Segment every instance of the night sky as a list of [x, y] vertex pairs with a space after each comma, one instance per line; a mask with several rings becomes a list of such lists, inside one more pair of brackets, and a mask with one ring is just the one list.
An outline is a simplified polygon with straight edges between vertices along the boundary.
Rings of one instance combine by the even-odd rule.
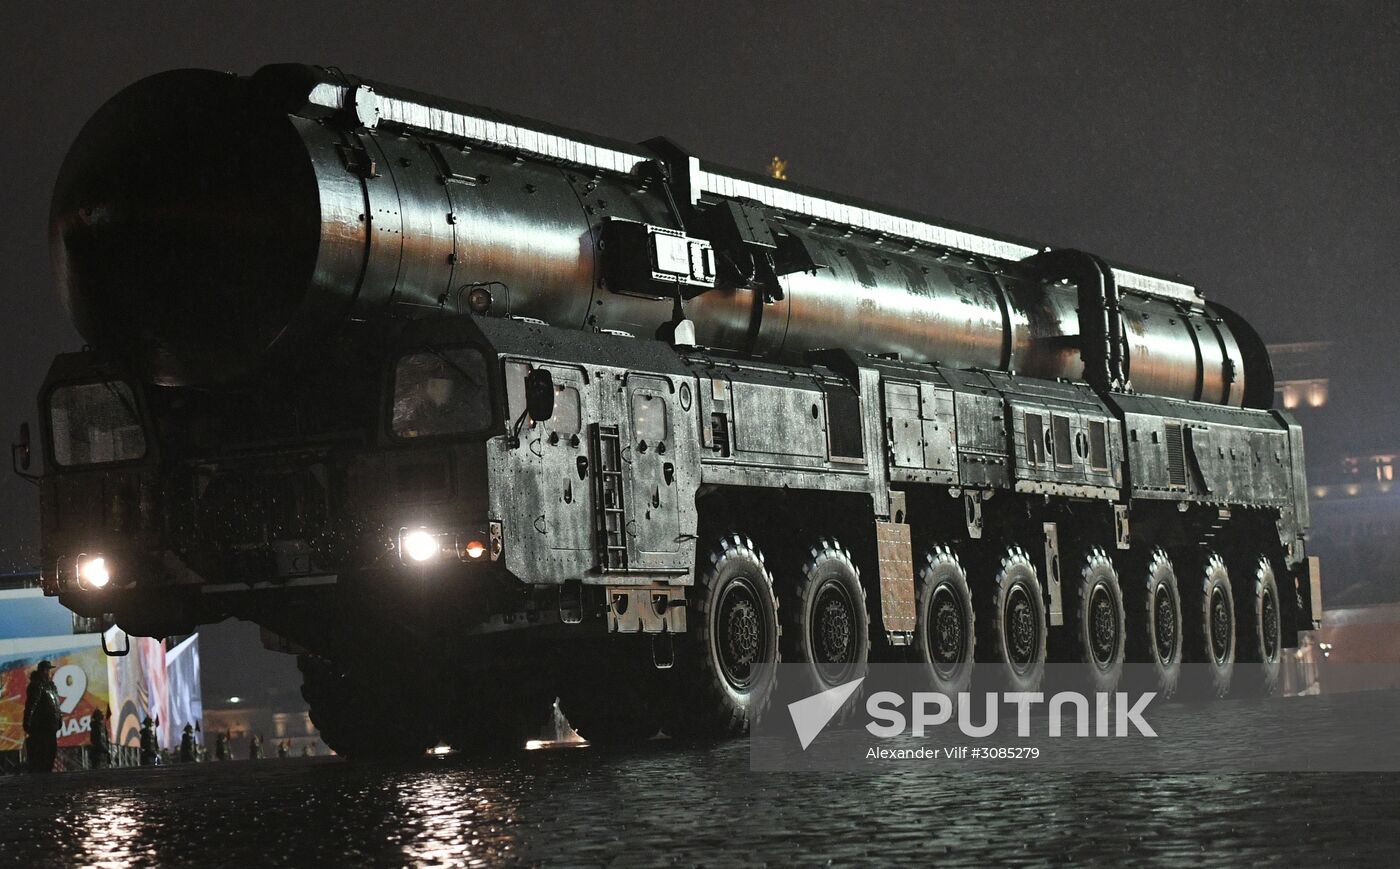
[[[35, 415], [33, 397], [52, 355], [80, 343], [53, 291], [47, 240], [48, 198], [65, 149], [87, 117], [116, 90], [141, 77], [172, 67], [195, 66], [249, 73], [268, 62], [310, 62], [623, 139], [669, 136], [708, 160], [758, 170], [781, 153], [796, 181], [1184, 276], [1249, 318], [1268, 341], [1333, 340], [1333, 429], [1309, 437], [1400, 447], [1400, 387], [1395, 383], [1400, 255], [1400, 3], [921, 3], [605, 4], [325, 3], [273, 3], [32, 4], [8, 10], [0, 38], [0, 274], [0, 437]], [[0, 477], [0, 570], [32, 563], [37, 540], [36, 489], [7, 473]]]

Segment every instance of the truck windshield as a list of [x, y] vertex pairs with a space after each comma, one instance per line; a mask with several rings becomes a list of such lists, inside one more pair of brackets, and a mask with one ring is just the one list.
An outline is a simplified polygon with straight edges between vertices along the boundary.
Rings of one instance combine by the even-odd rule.
[[50, 414], [54, 459], [60, 466], [78, 466], [134, 460], [144, 456], [148, 447], [131, 388], [124, 382], [104, 382], [60, 387], [53, 391], [50, 400]]
[[441, 349], [426, 346], [423, 350], [402, 356], [396, 364], [392, 413], [392, 432], [398, 438], [413, 438], [478, 432], [487, 429], [492, 421], [486, 365], [481, 354], [474, 349], [461, 347]]

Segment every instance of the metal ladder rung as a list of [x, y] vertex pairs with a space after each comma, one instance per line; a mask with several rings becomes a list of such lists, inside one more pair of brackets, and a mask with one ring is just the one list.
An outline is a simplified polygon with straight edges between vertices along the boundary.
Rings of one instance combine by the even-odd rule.
[[598, 469], [595, 477], [596, 517], [595, 530], [600, 567], [604, 571], [628, 569], [627, 548], [625, 538], [626, 516], [623, 473], [621, 467], [621, 439], [618, 427], [593, 424], [591, 431]]

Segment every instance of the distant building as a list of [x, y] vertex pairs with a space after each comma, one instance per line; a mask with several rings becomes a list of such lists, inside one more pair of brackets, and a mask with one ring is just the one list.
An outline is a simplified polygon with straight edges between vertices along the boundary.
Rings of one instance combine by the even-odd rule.
[[[1393, 482], [1395, 478], [1395, 466], [1397, 457], [1395, 453], [1373, 454], [1357, 456], [1348, 456], [1342, 459], [1344, 476], [1356, 478], [1357, 481], [1377, 482], [1381, 484]], [[1378, 486], [1378, 490], [1385, 492], [1390, 490], [1390, 486]]]
[[1321, 557], [1325, 608], [1400, 601], [1400, 490], [1396, 465], [1400, 457], [1400, 432], [1376, 431], [1357, 425], [1357, 407], [1349, 411], [1333, 394], [1345, 384], [1334, 384], [1330, 364], [1332, 346], [1330, 342], [1303, 342], [1268, 346], [1275, 373], [1276, 405], [1292, 413], [1304, 427], [1312, 526], [1310, 551]]
[[305, 748], [315, 755], [328, 755], [332, 752], [321, 740], [305, 708], [292, 711], [277, 711], [268, 706], [241, 702], [233, 703], [226, 699], [211, 704], [205, 713], [205, 725], [209, 734], [208, 740], [212, 743], [220, 733], [228, 733], [234, 759], [248, 758], [248, 741], [255, 735], [263, 736], [264, 757], [276, 757], [278, 744], [287, 740], [291, 756], [301, 756]]
[[1329, 395], [1329, 378], [1327, 374], [1327, 354], [1331, 346], [1331, 342], [1303, 342], [1270, 345], [1268, 349], [1273, 363], [1275, 379], [1276, 405], [1288, 411], [1321, 408], [1327, 404]]
[[300, 690], [301, 678], [295, 663], [294, 648], [281, 638], [248, 622], [228, 621], [208, 629], [207, 637], [211, 660], [218, 660], [210, 669], [206, 684], [208, 699], [205, 716], [211, 740], [226, 732], [230, 737], [234, 759], [246, 759], [248, 742], [255, 734], [263, 737], [264, 757], [275, 757], [277, 744], [287, 740], [292, 756], [300, 756], [306, 748], [318, 756], [331, 754], [311, 721]]

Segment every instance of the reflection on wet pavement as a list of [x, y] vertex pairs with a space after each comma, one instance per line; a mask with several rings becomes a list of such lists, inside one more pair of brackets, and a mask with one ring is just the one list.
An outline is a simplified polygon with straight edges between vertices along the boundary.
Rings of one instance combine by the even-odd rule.
[[157, 769], [115, 770], [0, 779], [0, 863], [19, 865], [483, 865], [495, 863], [737, 865], [834, 862], [1021, 863], [1149, 862], [1160, 865], [1224, 865], [1389, 862], [1400, 840], [1400, 792], [1396, 775], [1263, 774], [1150, 776], [1034, 774], [930, 774], [896, 766], [875, 776], [750, 772], [745, 740], [708, 748], [683, 747], [660, 740], [626, 753], [589, 748], [534, 751], [494, 760], [459, 756], [435, 757], [410, 765], [351, 764], [332, 758], [227, 762]]

